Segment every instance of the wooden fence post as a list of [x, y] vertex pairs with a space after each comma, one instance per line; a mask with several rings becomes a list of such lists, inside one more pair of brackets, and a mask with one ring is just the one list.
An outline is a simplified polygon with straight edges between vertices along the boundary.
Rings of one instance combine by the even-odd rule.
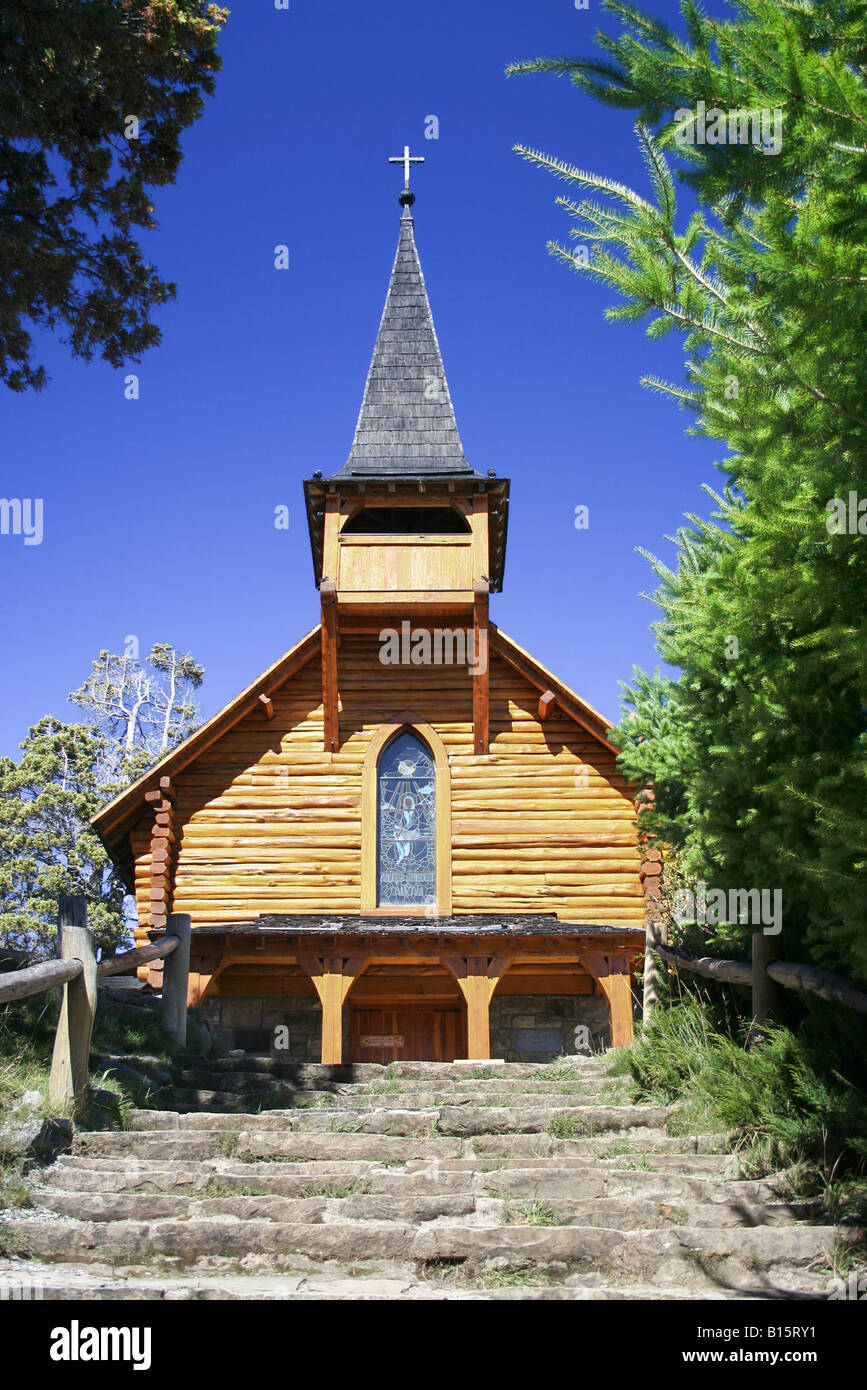
[[189, 914], [170, 914], [167, 923], [167, 935], [178, 937], [178, 946], [163, 960], [162, 1005], [162, 1024], [168, 1035], [181, 1047], [185, 1047], [187, 1042], [187, 1005], [191, 939], [191, 918]]
[[87, 1082], [90, 1046], [97, 999], [97, 967], [92, 933], [87, 927], [86, 900], [84, 896], [63, 897], [59, 900], [58, 929], [60, 940], [60, 956], [62, 960], [79, 959], [83, 965], [81, 973], [63, 986], [62, 1006], [54, 1046], [49, 1084], [49, 1099], [53, 1102], [82, 1099]]
[[659, 1001], [661, 975], [659, 959], [656, 953], [657, 947], [667, 945], [667, 925], [649, 916], [645, 923], [646, 940], [645, 949], [642, 1021], [645, 1025], [649, 1022], [653, 1009]]
[[753, 932], [752, 941], [752, 1016], [755, 1023], [781, 1018], [782, 992], [780, 987], [767, 973], [768, 964], [778, 959], [780, 952], [780, 935], [767, 935], [761, 930]]

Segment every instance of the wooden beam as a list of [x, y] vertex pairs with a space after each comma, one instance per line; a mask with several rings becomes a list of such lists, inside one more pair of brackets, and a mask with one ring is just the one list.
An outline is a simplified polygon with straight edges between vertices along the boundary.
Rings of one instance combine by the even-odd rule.
[[263, 693], [259, 695], [258, 703], [267, 720], [271, 721], [274, 717], [274, 709], [272, 699], [267, 695]]
[[557, 697], [554, 692], [550, 690], [546, 690], [539, 698], [538, 707], [538, 716], [540, 720], [544, 722], [555, 705]]
[[480, 580], [474, 583], [473, 619], [474, 639], [474, 664], [472, 668], [474, 755], [487, 755], [489, 751], [490, 735], [490, 688], [489, 631], [488, 615], [489, 611], [489, 586], [486, 581]]
[[338, 666], [336, 584], [332, 581], [324, 581], [320, 586], [322, 625], [322, 694], [324, 730], [323, 737], [324, 751], [332, 753], [339, 751]]

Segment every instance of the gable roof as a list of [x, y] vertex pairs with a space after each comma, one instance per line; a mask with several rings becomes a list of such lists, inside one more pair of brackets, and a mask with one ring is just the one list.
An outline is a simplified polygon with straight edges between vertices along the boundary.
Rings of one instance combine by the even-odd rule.
[[541, 692], [551, 689], [557, 698], [558, 706], [615, 755], [620, 752], [619, 748], [608, 740], [607, 735], [614, 726], [609, 720], [554, 675], [493, 623], [489, 623], [489, 641], [492, 648]]
[[449, 476], [480, 477], [466, 459], [458, 429], [415, 240], [413, 219], [407, 206], [401, 218], [399, 240], [349, 458], [333, 479], [384, 477]]
[[237, 696], [115, 798], [106, 804], [92, 819], [91, 824], [107, 843], [116, 841], [118, 835], [129, 829], [139, 810], [146, 792], [155, 788], [162, 776], [175, 774], [187, 766], [246, 715], [256, 708], [260, 694], [270, 694], [321, 651], [320, 637], [321, 625], [317, 625]]

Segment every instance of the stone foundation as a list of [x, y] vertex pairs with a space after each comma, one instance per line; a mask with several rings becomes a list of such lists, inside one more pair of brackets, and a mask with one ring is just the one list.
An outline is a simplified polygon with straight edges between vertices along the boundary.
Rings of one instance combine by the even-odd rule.
[[[230, 996], [206, 998], [200, 1006], [202, 1014], [215, 1025], [220, 1043], [228, 1050], [241, 1048], [249, 1052], [270, 1054], [288, 1061], [319, 1062], [321, 1058], [321, 1008], [318, 998], [310, 996]], [[277, 1029], [282, 1027], [288, 1031], [279, 1038], [288, 1042], [288, 1046], [276, 1048]], [[348, 1042], [346, 1017], [344, 1021], [344, 1046]]]
[[590, 1047], [595, 1052], [610, 1046], [609, 1013], [606, 997], [598, 995], [537, 996], [495, 995], [491, 1002], [491, 1056], [513, 1062], [551, 1062], [561, 1055], [576, 1054], [575, 1030], [578, 1025], [586, 1025], [590, 1031]]
[[[491, 1056], [509, 1061], [549, 1062], [564, 1054], [576, 1053], [575, 1027], [582, 1024], [590, 1029], [590, 1046], [594, 1052], [610, 1046], [608, 1004], [603, 995], [529, 996], [495, 995], [491, 1003]], [[289, 1061], [318, 1062], [321, 1057], [321, 1007], [316, 997], [248, 996], [209, 997], [200, 1005], [202, 1014], [215, 1026], [220, 1043], [228, 1050], [241, 1048], [249, 1052], [271, 1054]], [[344, 1009], [343, 1030], [344, 1056], [348, 1055], [350, 1009]], [[276, 1029], [282, 1027], [288, 1031], [281, 1036], [289, 1045], [278, 1049]]]

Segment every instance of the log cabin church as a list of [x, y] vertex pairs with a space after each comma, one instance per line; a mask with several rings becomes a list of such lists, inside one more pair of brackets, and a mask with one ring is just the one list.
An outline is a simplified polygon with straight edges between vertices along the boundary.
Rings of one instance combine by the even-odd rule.
[[632, 972], [644, 949], [644, 890], [654, 893], [657, 865], [641, 862], [632, 790], [617, 772], [609, 722], [491, 621], [488, 598], [503, 588], [510, 482], [475, 471], [464, 455], [415, 242], [407, 150], [398, 245], [349, 458], [328, 477], [316, 472], [303, 484], [321, 621], [225, 707], [101, 812], [93, 823], [138, 902], [137, 946], [164, 930], [170, 913], [188, 913], [192, 924], [190, 996], [229, 1046], [267, 1052], [279, 1043], [287, 1060], [331, 1062], [477, 1059], [548, 1061], [585, 1043], [620, 1045], [632, 1039]]

